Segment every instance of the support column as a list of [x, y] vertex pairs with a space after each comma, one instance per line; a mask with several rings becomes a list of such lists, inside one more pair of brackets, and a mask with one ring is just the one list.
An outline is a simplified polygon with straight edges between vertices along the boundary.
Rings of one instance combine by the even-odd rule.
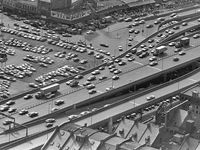
[[113, 117], [109, 118], [108, 127], [108, 133], [111, 134], [112, 134], [113, 126], [113, 118], [111, 118]]

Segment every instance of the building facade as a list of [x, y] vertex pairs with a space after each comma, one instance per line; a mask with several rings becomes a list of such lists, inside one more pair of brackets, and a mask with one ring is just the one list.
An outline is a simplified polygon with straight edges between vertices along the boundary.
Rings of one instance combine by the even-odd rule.
[[4, 9], [10, 9], [15, 10], [21, 12], [37, 13], [38, 13], [38, 0], [3, 0], [2, 5]]

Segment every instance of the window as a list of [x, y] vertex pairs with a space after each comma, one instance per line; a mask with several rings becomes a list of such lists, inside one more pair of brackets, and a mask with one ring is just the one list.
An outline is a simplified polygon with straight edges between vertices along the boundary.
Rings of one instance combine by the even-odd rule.
[[198, 109], [198, 106], [196, 106], [196, 109]]
[[196, 114], [198, 114], [198, 111], [196, 111]]

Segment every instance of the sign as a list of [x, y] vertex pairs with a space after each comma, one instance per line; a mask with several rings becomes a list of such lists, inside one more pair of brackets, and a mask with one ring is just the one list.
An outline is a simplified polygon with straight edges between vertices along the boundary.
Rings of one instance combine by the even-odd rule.
[[71, 17], [67, 14], [60, 12], [55, 11], [51, 11], [51, 17], [52, 17], [64, 20], [71, 20]]

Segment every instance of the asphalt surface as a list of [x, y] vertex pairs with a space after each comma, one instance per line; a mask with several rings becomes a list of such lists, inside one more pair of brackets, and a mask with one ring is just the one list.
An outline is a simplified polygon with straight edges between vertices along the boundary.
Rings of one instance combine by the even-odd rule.
[[[120, 80], [115, 81], [113, 82], [110, 80], [97, 84], [97, 94], [93, 94], [96, 95], [105, 92], [105, 88], [114, 85], [114, 87], [118, 87], [145, 77], [158, 72], [172, 67], [182, 63], [188, 60], [189, 59], [197, 58], [199, 57], [197, 51], [198, 50], [189, 50], [186, 54], [185, 56], [180, 56], [180, 61], [178, 62], [174, 62], [173, 63], [172, 58], [167, 58], [165, 59], [155, 67], [146, 66], [140, 69], [128, 72], [128, 71], [141, 66], [144, 66], [144, 60], [137, 58], [135, 62], [128, 63], [124, 68], [120, 66], [122, 71], [127, 71], [128, 73], [120, 75]], [[63, 107], [69, 106], [74, 103], [78, 103], [80, 101], [84, 101], [82, 100], [90, 98], [94, 95], [91, 95], [87, 94], [87, 90], [85, 89], [81, 89], [78, 94], [76, 92], [68, 95], [63, 96], [61, 99], [65, 99], [66, 103], [59, 108], [65, 108]], [[46, 114], [48, 114], [51, 108], [55, 107], [54, 104], [55, 100], [50, 102], [42, 104], [37, 107], [30, 108], [29, 111], [40, 111], [39, 114], [40, 116]], [[17, 105], [14, 107], [21, 108], [19, 109], [24, 108], [31, 106], [29, 105], [34, 105], [37, 103], [42, 103], [43, 100], [33, 100], [33, 99], [26, 101], [22, 98], [21, 100], [17, 100], [15, 105]], [[16, 117], [16, 122], [21, 123], [26, 122], [31, 120], [29, 117], [25, 116], [20, 117], [17, 113], [14, 117]], [[71, 90], [75, 90], [70, 88], [66, 88], [66, 85], [62, 84], [60, 92], [63, 94], [69, 93], [70, 91]], [[23, 132], [18, 133], [11, 135], [10, 136], [10, 140], [20, 137], [24, 135], [25, 135], [25, 131]], [[196, 82], [196, 77], [193, 79], [192, 77], [188, 82], [188, 80], [183, 83], [183, 86], [189, 84], [191, 84], [191, 82]], [[136, 43], [144, 38], [142, 36], [142, 32], [141, 34], [134, 38], [135, 40], [136, 38]], [[5, 137], [0, 137], [1, 141], [7, 142], [8, 140], [8, 135], [3, 136]], [[106, 70], [100, 73], [102, 74], [106, 74], [112, 76], [112, 74], [108, 73], [108, 69], [106, 67]], [[133, 107], [135, 103], [136, 104], [140, 105], [140, 103], [135, 102], [133, 105], [133, 101], [127, 108], [133, 108]], [[91, 118], [84, 121], [88, 121], [88, 125], [90, 121], [95, 122], [95, 118]], [[39, 129], [37, 128], [36, 128], [31, 131], [30, 130], [30, 134], [35, 132]], [[117, 33], [120, 35], [121, 31], [122, 30], [128, 30], [127, 28], [123, 28], [123, 29], [120, 29], [120, 33]], [[111, 32], [115, 35], [116, 31], [109, 31]], [[192, 40], [193, 44], [199, 43]], [[120, 41], [123, 39], [123, 38], [124, 37], [120, 36]], [[115, 45], [117, 49], [119, 45], [114, 44], [112, 45]], [[113, 50], [110, 45], [109, 50]], [[85, 79], [79, 82], [83, 83]], [[117, 56], [116, 52], [113, 51], [113, 55], [115, 53]], [[119, 42], [119, 39], [115, 39], [115, 40]], [[143, 102], [145, 100], [144, 96], [143, 98]], [[3, 120], [5, 119], [1, 119], [1, 124]], [[151, 24], [151, 21], [147, 23]], [[153, 32], [155, 31], [153, 30], [149, 30]], [[147, 35], [152, 33], [146, 33]], [[171, 50], [174, 48], [168, 48]], [[167, 91], [165, 91], [161, 94], [163, 94]], [[124, 108], [126, 106], [120, 106]], [[124, 110], [122, 109], [120, 108], [120, 110]], [[41, 126], [38, 128], [42, 128]], [[141, 28], [143, 28], [142, 25]], [[129, 78], [132, 77], [132, 79]], [[174, 87], [176, 87], [175, 84]], [[156, 27], [155, 30], [156, 32]], [[129, 67], [132, 66], [131, 68]], [[180, 84], [179, 87], [180, 89]], [[60, 122], [59, 120], [58, 123]], [[84, 122], [83, 120], [82, 123]]]

